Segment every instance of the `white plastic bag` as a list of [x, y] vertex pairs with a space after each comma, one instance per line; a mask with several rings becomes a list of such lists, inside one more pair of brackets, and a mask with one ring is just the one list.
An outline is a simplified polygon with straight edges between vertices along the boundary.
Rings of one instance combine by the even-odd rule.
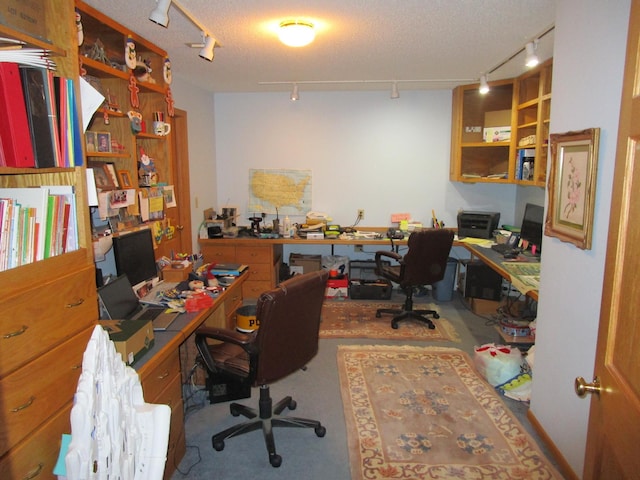
[[493, 387], [504, 383], [517, 376], [521, 373], [521, 367], [523, 360], [520, 350], [514, 347], [501, 345], [496, 345], [492, 343], [475, 347], [474, 362], [478, 371]]

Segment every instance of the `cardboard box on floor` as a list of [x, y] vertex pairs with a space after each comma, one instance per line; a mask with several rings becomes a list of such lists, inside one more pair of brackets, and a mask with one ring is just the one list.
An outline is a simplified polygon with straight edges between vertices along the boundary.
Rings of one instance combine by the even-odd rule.
[[[468, 305], [473, 312], [478, 315], [489, 315], [497, 313], [498, 308], [502, 307], [506, 307], [506, 298], [500, 301], [489, 300], [476, 298], [467, 298]], [[519, 301], [510, 307], [510, 313], [513, 315], [520, 315], [525, 308], [525, 302]]]
[[290, 272], [293, 274], [302, 274], [323, 269], [322, 268], [322, 256], [318, 255], [291, 253], [289, 259]]
[[132, 365], [154, 346], [154, 332], [151, 320], [100, 320], [99, 323], [108, 333], [115, 346], [117, 352], [121, 354], [123, 361], [128, 365]]

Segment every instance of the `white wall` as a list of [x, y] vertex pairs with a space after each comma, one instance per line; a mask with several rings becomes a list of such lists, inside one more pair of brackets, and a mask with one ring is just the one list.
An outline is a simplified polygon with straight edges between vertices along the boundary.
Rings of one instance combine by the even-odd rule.
[[577, 474], [582, 475], [588, 417], [589, 399], [578, 399], [573, 390], [573, 383], [576, 376], [592, 379], [600, 308], [615, 155], [616, 141], [630, 1], [603, 2], [596, 0], [564, 0], [557, 6], [552, 94], [551, 131], [557, 133], [600, 126], [601, 131], [592, 250], [584, 251], [555, 238], [545, 237], [542, 262], [535, 363], [531, 410]]
[[174, 80], [171, 88], [176, 107], [187, 111], [189, 163], [190, 171], [191, 216], [193, 251], [197, 253], [198, 228], [203, 219], [203, 211], [208, 208], [214, 207], [216, 203], [216, 189], [217, 177], [215, 161], [215, 130], [214, 97], [211, 93], [191, 84], [186, 80], [174, 74]]
[[312, 209], [328, 213], [336, 224], [351, 225], [355, 220], [359, 208], [365, 209], [365, 218], [361, 225], [383, 226], [390, 225], [390, 214], [397, 212], [409, 212], [415, 221], [430, 222], [432, 208], [447, 225], [456, 225], [457, 210], [470, 207], [503, 212], [503, 221], [513, 222], [515, 187], [453, 184], [448, 180], [449, 169], [451, 109], [451, 91], [402, 91], [399, 99], [391, 100], [387, 92], [301, 92], [299, 102], [290, 102], [288, 93], [243, 94], [215, 94], [216, 154], [218, 181], [218, 208], [226, 204], [237, 205], [245, 217], [255, 213], [246, 211], [248, 203], [248, 170], [254, 168], [312, 170]]

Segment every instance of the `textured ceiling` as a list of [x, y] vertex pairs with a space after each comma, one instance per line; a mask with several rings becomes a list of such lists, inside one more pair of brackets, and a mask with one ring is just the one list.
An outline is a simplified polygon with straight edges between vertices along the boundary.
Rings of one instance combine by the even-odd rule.
[[[450, 88], [461, 83], [473, 83], [482, 73], [492, 70], [553, 25], [557, 0], [313, 0], [303, 2], [291, 0], [238, 0], [234, 1], [180, 0], [182, 4], [222, 45], [215, 49], [215, 58], [212, 64], [198, 57], [198, 50], [184, 44], [201, 41], [201, 32], [174, 5], [169, 9], [170, 23], [166, 29], [147, 19], [156, 4], [156, 0], [86, 0], [89, 4], [168, 52], [174, 75], [213, 92], [258, 92], [291, 90], [291, 85], [264, 85], [265, 82], [301, 82], [300, 90], [327, 90], [390, 89], [390, 83], [376, 81], [397, 80], [399, 89]], [[311, 19], [317, 27], [316, 39], [310, 46], [302, 48], [285, 47], [278, 40], [274, 28], [280, 21], [292, 17]], [[489, 75], [489, 80], [516, 76], [525, 72], [523, 53]], [[538, 54], [541, 60], [552, 56], [553, 31], [539, 41]], [[427, 80], [431, 82], [410, 82], [410, 80]]]

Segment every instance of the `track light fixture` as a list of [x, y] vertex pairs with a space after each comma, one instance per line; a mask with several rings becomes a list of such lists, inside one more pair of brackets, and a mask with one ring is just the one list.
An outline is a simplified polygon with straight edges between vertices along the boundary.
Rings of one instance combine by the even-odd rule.
[[525, 48], [526, 54], [525, 65], [530, 68], [534, 67], [539, 64], [539, 60], [535, 52], [537, 48], [538, 41], [537, 39], [532, 42], [526, 43]]
[[299, 99], [299, 92], [297, 83], [294, 83], [292, 89], [292, 91], [290, 95], [290, 100], [293, 101], [298, 101]]
[[216, 42], [215, 38], [209, 35], [205, 35], [205, 40], [204, 47], [200, 50], [199, 55], [202, 59], [203, 58], [208, 61], [213, 61], [215, 53], [214, 54], [214, 49]]
[[206, 28], [198, 21], [192, 13], [176, 0], [157, 0], [157, 6], [151, 13], [149, 17], [150, 20], [166, 28], [169, 23], [168, 11], [171, 5], [182, 13], [185, 18], [202, 31], [203, 44], [187, 44], [194, 48], [202, 48], [199, 52], [199, 56], [210, 62], [214, 59], [214, 49], [216, 45], [220, 46], [213, 36], [208, 33]]
[[480, 79], [480, 82], [479, 93], [484, 95], [485, 94], [489, 92], [490, 90], [487, 80], [487, 75], [482, 75]]
[[168, 26], [169, 20], [168, 11], [171, 4], [171, 0], [158, 0], [156, 8], [150, 13], [149, 20], [150, 20], [166, 28]]
[[525, 44], [525, 46], [521, 48], [509, 57], [491, 69], [481, 76], [480, 83], [479, 93], [484, 94], [488, 93], [489, 89], [488, 85], [486, 82], [488, 75], [493, 73], [515, 58], [523, 52], [526, 53], [525, 65], [529, 68], [538, 65], [539, 59], [536, 53], [539, 41], [545, 36], [554, 30], [555, 26], [551, 25], [531, 41]]
[[391, 99], [398, 99], [400, 95], [399, 96], [399, 92], [397, 82], [393, 82], [391, 90]]

